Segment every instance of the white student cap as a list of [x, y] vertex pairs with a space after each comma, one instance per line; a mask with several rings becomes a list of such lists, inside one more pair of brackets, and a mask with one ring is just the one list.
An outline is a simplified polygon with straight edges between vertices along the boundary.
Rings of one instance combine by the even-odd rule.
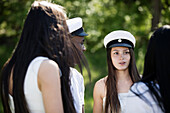
[[134, 49], [136, 41], [135, 38], [130, 32], [122, 30], [116, 30], [118, 31], [114, 31], [105, 36], [104, 40], [104, 44], [105, 48], [120, 47], [127, 47], [132, 48]]
[[83, 26], [83, 22], [81, 18], [79, 17], [75, 17], [77, 18], [74, 18], [66, 20], [67, 25], [70, 33], [74, 36], [82, 36], [83, 37], [88, 35], [88, 34], [84, 32], [84, 30], [82, 26]]

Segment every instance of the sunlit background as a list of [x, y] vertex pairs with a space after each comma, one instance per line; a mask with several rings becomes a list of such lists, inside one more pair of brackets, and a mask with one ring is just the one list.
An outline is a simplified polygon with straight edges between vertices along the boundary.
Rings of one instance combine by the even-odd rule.
[[[89, 35], [85, 38], [86, 40], [85, 44], [87, 49], [85, 53], [90, 67], [91, 73], [91, 84], [89, 81], [86, 70], [83, 72], [86, 90], [85, 91], [85, 113], [92, 113], [93, 103], [93, 88], [96, 81], [103, 77], [107, 75], [106, 57], [106, 53], [105, 49], [103, 45], [103, 40], [104, 36], [111, 32], [111, 31], [120, 29], [129, 31], [135, 36], [137, 43], [136, 42], [135, 52], [136, 62], [139, 71], [141, 75], [143, 71], [143, 63], [148, 41], [151, 33], [157, 27], [159, 27], [165, 24], [170, 24], [170, 0], [51, 0], [51, 2], [59, 4], [65, 7], [67, 14], [68, 18], [79, 17], [83, 19], [83, 25], [85, 30]], [[1, 0], [0, 3], [0, 69], [1, 69], [6, 60], [10, 57], [11, 53], [20, 37], [24, 21], [26, 17], [28, 11], [30, 7], [34, 0]], [[0, 113], [2, 113], [2, 105], [0, 99]]]

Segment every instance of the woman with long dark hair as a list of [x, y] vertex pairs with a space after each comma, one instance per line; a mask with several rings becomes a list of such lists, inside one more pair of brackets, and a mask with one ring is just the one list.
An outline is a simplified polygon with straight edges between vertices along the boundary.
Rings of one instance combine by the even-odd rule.
[[121, 30], [117, 30], [110, 33], [104, 38], [104, 44], [106, 48], [107, 52], [107, 53], [108, 75], [105, 77], [97, 81], [94, 88], [93, 99], [94, 97], [94, 102], [93, 113], [120, 113], [125, 111], [125, 103], [130, 87], [132, 84], [140, 79], [140, 77], [137, 70], [135, 62], [134, 51], [135, 44], [136, 40], [132, 34], [126, 31]]
[[1, 96], [3, 104], [4, 112], [7, 113], [15, 112], [16, 113], [54, 113], [76, 113], [76, 111], [73, 102], [73, 96], [70, 90], [70, 66], [73, 66], [75, 63], [79, 65], [81, 71], [81, 60], [80, 54], [70, 41], [71, 36], [68, 30], [66, 23], [66, 14], [61, 6], [44, 1], [39, 2], [35, 1], [32, 5], [30, 10], [25, 21], [21, 37], [13, 53], [11, 58], [7, 61], [3, 67], [1, 77]]
[[170, 82], [169, 84], [170, 78], [170, 70], [169, 66], [170, 60], [170, 51], [169, 53], [170, 45], [170, 26], [168, 25], [164, 25], [166, 26], [161, 27], [154, 32], [151, 37], [149, 43], [145, 57], [144, 70], [143, 75], [141, 81], [138, 82], [134, 84], [131, 88], [132, 95], [129, 95], [128, 102], [132, 103], [132, 99], [133, 100], [141, 104], [128, 105], [127, 107], [129, 107], [134, 108], [129, 112], [133, 112], [133, 110], [137, 109], [140, 111], [137, 113], [160, 113], [164, 112], [166, 113], [170, 113]]

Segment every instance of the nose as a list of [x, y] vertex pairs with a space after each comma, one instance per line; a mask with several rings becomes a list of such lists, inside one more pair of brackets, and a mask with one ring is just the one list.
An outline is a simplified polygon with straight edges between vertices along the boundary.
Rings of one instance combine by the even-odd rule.
[[86, 48], [83, 43], [82, 48], [83, 49], [81, 50], [86, 51]]
[[124, 54], [120, 54], [120, 60], [124, 60], [125, 55]]

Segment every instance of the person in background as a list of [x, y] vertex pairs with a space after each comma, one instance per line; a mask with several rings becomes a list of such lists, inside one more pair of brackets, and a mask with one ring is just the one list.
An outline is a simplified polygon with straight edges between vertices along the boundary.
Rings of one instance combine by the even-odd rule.
[[130, 32], [122, 30], [117, 30], [112, 32], [105, 36], [104, 41], [104, 45], [107, 51], [107, 59], [108, 75], [105, 77], [97, 81], [94, 87], [93, 95], [94, 103], [93, 109], [93, 113], [125, 113], [126, 97], [127, 99], [128, 93], [132, 84], [140, 79], [140, 77], [137, 69], [136, 66], [134, 54], [134, 49], [136, 41], [135, 38]]
[[71, 40], [77, 48], [81, 51], [86, 51], [86, 47], [84, 45], [84, 37], [87, 36], [88, 36], [88, 34], [84, 32], [83, 26], [83, 22], [81, 18], [79, 17], [75, 17], [77, 18], [74, 18], [66, 20], [68, 27], [69, 31], [73, 37], [72, 36]]
[[[77, 111], [77, 113], [82, 113], [86, 112], [84, 110], [84, 81], [83, 76], [74, 68], [70, 68], [75, 71], [74, 72], [71, 76], [71, 91], [73, 92], [72, 95], [73, 93], [74, 104]], [[71, 34], [72, 35], [71, 40], [74, 45], [83, 56], [83, 51], [87, 50], [86, 49], [84, 45], [84, 37], [88, 35], [88, 34], [84, 32], [83, 26], [83, 22], [81, 18], [79, 17], [75, 17], [77, 18], [74, 18], [66, 20], [66, 22], [68, 26], [69, 31]], [[85, 61], [87, 68], [87, 70], [88, 68], [89, 70], [87, 61]]]
[[70, 89], [70, 75], [71, 71], [70, 67], [76, 63], [82, 71], [81, 64], [81, 60], [80, 54], [70, 40], [71, 36], [68, 30], [66, 22], [66, 15], [63, 7], [55, 4], [44, 1], [35, 1], [32, 5], [29, 11], [26, 19], [24, 25], [22, 32], [21, 37], [11, 57], [4, 65], [2, 70], [0, 83], [1, 97], [3, 104], [3, 108], [5, 113], [64, 113], [77, 113], [73, 103], [74, 102], [72, 93]]
[[[131, 93], [127, 101], [127, 107], [131, 108], [130, 110], [129, 108], [129, 113], [133, 113], [138, 110], [138, 113], [170, 113], [170, 82], [169, 84], [170, 78], [170, 70], [169, 66], [170, 60], [170, 54], [169, 50], [170, 46], [170, 25], [165, 25], [155, 30], [150, 39], [145, 57], [144, 68], [144, 70], [142, 78], [139, 82], [135, 83], [131, 88]], [[132, 105], [128, 103], [130, 103], [135, 103]]]

